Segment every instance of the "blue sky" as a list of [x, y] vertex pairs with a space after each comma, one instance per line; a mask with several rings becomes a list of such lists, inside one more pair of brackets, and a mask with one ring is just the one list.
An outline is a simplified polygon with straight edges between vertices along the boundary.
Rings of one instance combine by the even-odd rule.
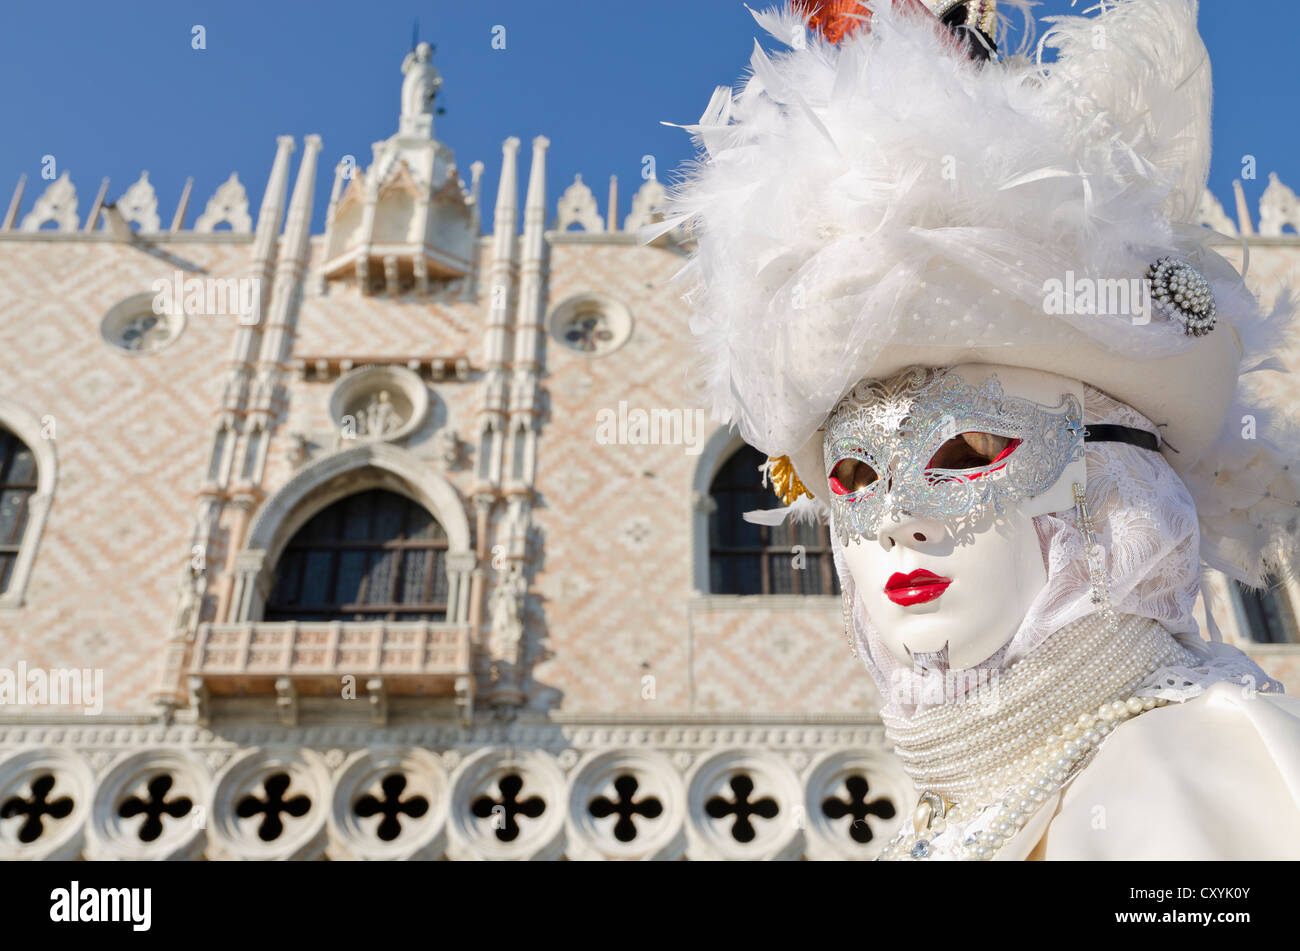
[[[654, 156], [662, 180], [691, 152], [688, 136], [659, 122], [697, 119], [715, 85], [734, 83], [747, 61], [757, 27], [739, 0], [548, 0], [305, 2], [285, 0], [69, 0], [55, 5], [8, 1], [0, 12], [0, 215], [20, 173], [29, 174], [24, 213], [46, 183], [40, 179], [42, 156], [54, 155], [58, 171], [71, 170], [84, 220], [102, 177], [110, 177], [109, 200], [115, 199], [147, 168], [167, 226], [187, 175], [196, 178], [187, 226], [230, 171], [237, 171], [257, 209], [279, 134], [320, 133], [324, 139], [314, 230], [320, 231], [334, 163], [347, 153], [368, 164], [371, 145], [396, 131], [403, 55], [410, 46], [413, 21], [419, 20], [421, 38], [437, 44], [435, 60], [445, 79], [435, 134], [454, 149], [462, 170], [477, 158], [485, 162], [484, 204], [492, 206], [503, 138], [516, 134], [527, 145], [539, 133], [551, 139], [548, 203], [580, 172], [604, 208], [608, 177], [619, 175], [624, 216], [645, 155]], [[1201, 25], [1216, 69], [1215, 158], [1210, 184], [1231, 215], [1231, 182], [1242, 175], [1242, 156], [1256, 156], [1258, 179], [1243, 182], [1253, 210], [1270, 170], [1300, 189], [1300, 126], [1295, 103], [1300, 72], [1294, 50], [1294, 0], [1202, 0]], [[1068, 11], [1070, 0], [1044, 0], [1039, 16]], [[191, 49], [192, 26], [205, 27], [207, 49]], [[505, 26], [506, 49], [492, 49], [492, 30]]]

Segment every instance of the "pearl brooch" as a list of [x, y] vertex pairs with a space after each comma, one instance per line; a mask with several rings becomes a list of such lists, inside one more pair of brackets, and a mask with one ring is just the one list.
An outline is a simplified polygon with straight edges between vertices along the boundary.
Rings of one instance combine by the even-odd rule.
[[1217, 317], [1217, 310], [1212, 287], [1203, 274], [1187, 262], [1164, 256], [1150, 266], [1146, 275], [1151, 284], [1151, 297], [1160, 312], [1181, 324], [1186, 334], [1192, 336], [1205, 335], [1215, 328]]

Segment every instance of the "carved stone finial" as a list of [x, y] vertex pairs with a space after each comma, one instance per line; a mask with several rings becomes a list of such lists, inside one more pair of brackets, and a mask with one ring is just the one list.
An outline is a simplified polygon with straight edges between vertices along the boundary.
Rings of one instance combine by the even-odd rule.
[[1203, 191], [1198, 213], [1198, 223], [1220, 233], [1235, 236], [1237, 232], [1236, 224], [1227, 216], [1222, 205], [1208, 188]]
[[666, 199], [666, 190], [658, 180], [652, 177], [646, 180], [633, 198], [631, 210], [624, 222], [624, 231], [635, 232], [645, 225], [653, 223], [662, 219], [661, 209]]
[[585, 230], [592, 233], [604, 233], [604, 223], [600, 215], [595, 198], [589, 187], [583, 183], [581, 175], [577, 174], [574, 181], [559, 199], [558, 212], [555, 230], [564, 231], [574, 224], [578, 224]]
[[1274, 237], [1281, 236], [1288, 225], [1300, 233], [1300, 199], [1292, 189], [1282, 183], [1275, 172], [1269, 174], [1269, 183], [1261, 197], [1259, 207], [1259, 235]]
[[148, 172], [144, 171], [136, 182], [132, 184], [115, 204], [125, 221], [136, 223], [142, 233], [157, 233], [161, 227], [160, 218], [157, 212], [157, 199], [155, 191], [148, 179]]
[[75, 232], [78, 226], [77, 199], [75, 188], [71, 182], [69, 174], [66, 170], [58, 179], [51, 183], [37, 200], [32, 210], [22, 220], [20, 230], [27, 232], [39, 231], [46, 223], [53, 221], [57, 223], [59, 230]]
[[208, 201], [204, 211], [194, 224], [194, 232], [211, 233], [220, 223], [228, 223], [233, 233], [249, 234], [252, 229], [252, 221], [249, 212], [249, 204], [246, 192], [236, 173], [232, 172], [228, 179], [220, 186]]

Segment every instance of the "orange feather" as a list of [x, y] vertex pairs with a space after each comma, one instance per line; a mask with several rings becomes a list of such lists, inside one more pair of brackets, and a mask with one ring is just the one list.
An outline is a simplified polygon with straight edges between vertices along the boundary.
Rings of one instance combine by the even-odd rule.
[[[852, 35], [860, 26], [869, 29], [869, 22], [872, 12], [870, 4], [861, 0], [793, 0], [792, 6], [795, 11], [809, 18], [809, 26], [821, 32], [824, 37], [832, 43], [839, 43], [844, 37]], [[919, 0], [886, 0], [894, 6], [904, 8], [918, 14], [933, 18], [933, 13]]]

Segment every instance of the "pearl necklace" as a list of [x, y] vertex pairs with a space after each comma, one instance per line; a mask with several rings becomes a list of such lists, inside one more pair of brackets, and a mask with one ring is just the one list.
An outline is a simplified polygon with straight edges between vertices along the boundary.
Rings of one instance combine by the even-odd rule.
[[1062, 629], [1026, 658], [1012, 665], [1000, 678], [955, 702], [941, 705], [911, 718], [882, 713], [887, 733], [910, 776], [922, 791], [914, 816], [913, 831], [902, 830], [878, 857], [923, 859], [945, 854], [955, 858], [987, 860], [1020, 831], [1052, 794], [1066, 785], [1090, 762], [1101, 742], [1122, 721], [1165, 704], [1164, 700], [1133, 695], [1156, 669], [1187, 662], [1191, 654], [1154, 620], [1123, 616], [1116, 627], [1094, 614]]

